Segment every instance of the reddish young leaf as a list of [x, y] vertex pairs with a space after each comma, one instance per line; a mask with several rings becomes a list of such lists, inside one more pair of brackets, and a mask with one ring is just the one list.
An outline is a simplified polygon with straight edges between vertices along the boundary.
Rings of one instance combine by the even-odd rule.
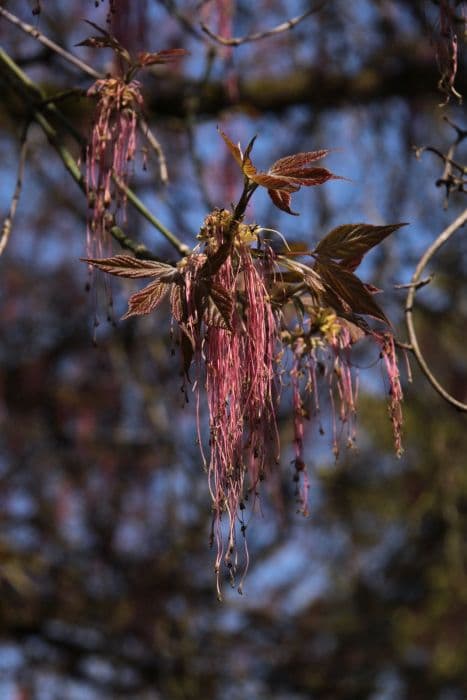
[[[380, 226], [375, 226], [363, 223], [342, 225], [329, 232], [317, 245], [314, 253], [323, 256], [350, 262], [353, 259], [358, 260], [358, 264], [366, 253], [392, 233], [407, 224], [402, 223]], [[351, 266], [347, 264], [345, 266], [348, 270]]]
[[298, 284], [303, 282], [304, 276], [302, 271], [286, 270], [288, 271], [283, 271], [271, 273], [267, 275], [267, 279], [273, 281], [277, 280], [281, 283], [294, 284]]
[[96, 267], [107, 273], [128, 278], [141, 278], [154, 277], [165, 282], [174, 282], [180, 273], [177, 268], [171, 265], [157, 261], [145, 260], [136, 258], [129, 255], [122, 254], [107, 258], [98, 259], [88, 258], [82, 258], [83, 261]]
[[223, 131], [219, 130], [220, 134], [227, 146], [237, 163], [243, 170], [243, 155], [241, 149], [239, 145], [235, 145]]
[[[340, 177], [333, 174], [328, 170], [324, 168], [308, 168], [300, 170], [294, 171], [294, 173], [286, 176], [288, 184], [295, 184], [298, 190], [300, 186], [316, 186], [324, 183], [331, 179], [341, 179]], [[283, 174], [281, 177], [285, 177]]]
[[182, 323], [186, 318], [186, 311], [184, 297], [182, 293], [182, 286], [176, 284], [172, 286], [170, 297], [170, 301], [172, 314], [178, 323]]
[[122, 320], [126, 319], [134, 315], [140, 315], [147, 314], [155, 310], [170, 289], [170, 285], [159, 281], [154, 281], [135, 294], [131, 295], [128, 301], [128, 311], [122, 316]]
[[339, 312], [368, 315], [389, 325], [389, 321], [384, 313], [376, 303], [362, 281], [355, 275], [332, 261], [320, 259], [314, 267], [320, 276], [326, 288], [324, 301]]
[[243, 156], [240, 146], [235, 146], [225, 133], [221, 131], [221, 135], [236, 161], [240, 166], [244, 175], [258, 185], [265, 187], [276, 207], [292, 215], [299, 215], [291, 210], [290, 205], [291, 198], [290, 194], [299, 190], [301, 186], [314, 186], [322, 184], [331, 179], [341, 179], [324, 168], [311, 168], [306, 166], [311, 162], [324, 157], [329, 152], [325, 150], [300, 153], [277, 160], [267, 172], [258, 171], [250, 159], [249, 155], [255, 140], [253, 138]]
[[290, 214], [296, 216], [300, 214], [298, 212], [294, 212], [290, 207], [291, 199], [291, 195], [289, 192], [282, 190], [268, 189], [268, 193], [271, 199], [277, 208]]
[[232, 331], [232, 327], [231, 322], [233, 310], [233, 301], [231, 295], [221, 286], [211, 282], [207, 299], [207, 304], [203, 317], [206, 325], [219, 327], [227, 330]]
[[302, 169], [306, 164], [324, 158], [329, 152], [329, 150], [318, 150], [320, 151], [305, 152], [280, 158], [271, 166], [270, 171], [271, 173], [285, 175], [291, 175], [299, 169]]
[[97, 37], [93, 36], [86, 39], [74, 45], [77, 46], [84, 46], [94, 48], [121, 48], [118, 43], [110, 37]]
[[101, 33], [101, 36], [92, 36], [76, 44], [76, 46], [88, 46], [94, 48], [111, 48], [115, 51], [123, 56], [127, 59], [130, 59], [129, 54], [116, 37], [111, 34], [107, 31], [89, 20], [83, 20], [88, 24]]
[[292, 179], [275, 175], [268, 173], [257, 171], [253, 165], [251, 168], [243, 168], [244, 174], [257, 184], [268, 189], [278, 190], [286, 192], [295, 192], [300, 189], [300, 185], [295, 183]]
[[165, 64], [177, 60], [190, 53], [187, 50], [179, 48], [174, 48], [155, 52], [139, 52], [137, 55], [138, 64], [143, 67], [159, 64]]

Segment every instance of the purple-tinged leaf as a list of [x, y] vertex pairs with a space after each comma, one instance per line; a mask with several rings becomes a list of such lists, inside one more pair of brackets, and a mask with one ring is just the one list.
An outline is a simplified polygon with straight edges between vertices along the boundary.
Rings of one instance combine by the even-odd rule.
[[123, 320], [135, 315], [142, 315], [147, 314], [155, 310], [170, 289], [170, 284], [169, 284], [168, 284], [157, 281], [151, 283], [138, 292], [130, 296], [128, 303], [129, 308], [122, 318]]
[[271, 166], [270, 171], [271, 173], [283, 175], [290, 175], [298, 169], [301, 169], [308, 163], [321, 159], [326, 156], [329, 152], [328, 150], [318, 150], [320, 151], [305, 152], [280, 158]]
[[273, 189], [268, 189], [268, 193], [271, 199], [277, 208], [290, 214], [294, 216], [298, 216], [300, 214], [298, 212], [294, 212], [290, 207], [291, 199], [291, 195], [288, 191]]
[[258, 171], [250, 159], [250, 153], [255, 139], [253, 138], [243, 156], [240, 146], [236, 146], [227, 136], [224, 132], [220, 131], [222, 137], [233, 156], [247, 178], [258, 185], [266, 188], [275, 206], [281, 210], [292, 215], [299, 215], [290, 208], [291, 197], [290, 193], [296, 192], [303, 186], [314, 186], [322, 184], [331, 179], [342, 179], [324, 168], [314, 168], [307, 167], [308, 163], [324, 157], [329, 151], [323, 150], [312, 152], [306, 152], [282, 158], [275, 162], [267, 172]]
[[298, 188], [302, 186], [316, 186], [324, 183], [332, 179], [343, 179], [335, 175], [325, 168], [308, 168], [301, 171], [296, 171], [285, 177], [290, 184], [294, 184]]
[[245, 168], [244, 170], [245, 174], [254, 182], [268, 189], [278, 190], [288, 192], [297, 192], [300, 188], [300, 184], [296, 184], [291, 178], [285, 177], [281, 177], [267, 173], [256, 171], [256, 168], [254, 174], [249, 173]]
[[227, 330], [232, 331], [232, 327], [231, 322], [233, 310], [233, 301], [231, 296], [223, 287], [218, 284], [210, 283], [209, 292], [207, 299], [207, 305], [204, 314], [204, 320], [206, 325], [219, 327]]
[[389, 321], [384, 313], [376, 303], [362, 281], [355, 275], [332, 261], [320, 259], [313, 268], [321, 277], [326, 289], [323, 300], [338, 312], [368, 315], [389, 325]]
[[129, 255], [122, 254], [107, 258], [98, 259], [88, 258], [81, 259], [85, 262], [92, 265], [105, 272], [118, 276], [129, 278], [137, 278], [154, 277], [164, 282], [174, 282], [180, 273], [177, 268], [171, 265], [157, 261], [145, 260], [133, 257]]
[[160, 64], [165, 64], [180, 59], [189, 53], [187, 50], [179, 48], [175, 48], [154, 52], [139, 52], [137, 55], [137, 61], [140, 66], [145, 67]]
[[[378, 244], [388, 236], [406, 224], [402, 223], [381, 226], [377, 226], [361, 223], [338, 226], [326, 235], [318, 244], [314, 252], [320, 256], [327, 257], [349, 262], [353, 259], [360, 261], [362, 258], [370, 249]], [[350, 266], [346, 264], [345, 266], [348, 270]]]
[[185, 299], [183, 293], [183, 289], [182, 285], [176, 284], [172, 286], [170, 297], [170, 301], [172, 314], [175, 319], [178, 323], [182, 323], [186, 318], [186, 304]]

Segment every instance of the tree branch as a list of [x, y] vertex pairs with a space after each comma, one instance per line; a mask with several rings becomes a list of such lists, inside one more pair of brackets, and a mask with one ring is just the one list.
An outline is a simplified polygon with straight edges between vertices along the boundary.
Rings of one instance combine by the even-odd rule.
[[218, 43], [225, 46], [238, 46], [242, 44], [261, 40], [287, 31], [292, 29], [312, 14], [320, 10], [324, 5], [327, 0], [323, 0], [317, 7], [311, 9], [300, 15], [286, 21], [269, 30], [250, 34], [243, 37], [231, 38], [223, 37], [213, 32], [208, 26], [203, 23], [200, 24], [202, 30], [212, 39]]
[[160, 257], [152, 253], [144, 244], [137, 242], [132, 239], [118, 226], [114, 225], [109, 228], [109, 232], [115, 240], [119, 243], [122, 248], [129, 250], [138, 258], [152, 260], [167, 263], [167, 260]]
[[441, 247], [446, 243], [453, 234], [467, 222], [467, 209], [465, 209], [437, 238], [425, 252], [418, 264], [412, 278], [405, 305], [406, 323], [411, 349], [415, 356], [421, 369], [434, 389], [449, 403], [460, 411], [467, 412], [467, 404], [461, 402], [448, 393], [437, 380], [429, 368], [421, 352], [413, 321], [413, 306], [417, 289], [418, 289], [421, 276], [427, 264]]
[[77, 57], [67, 51], [40, 32], [36, 27], [24, 22], [4, 8], [0, 6], [0, 15], [5, 19], [20, 29], [25, 33], [37, 40], [49, 49], [94, 79], [102, 78], [103, 76], [86, 63]]

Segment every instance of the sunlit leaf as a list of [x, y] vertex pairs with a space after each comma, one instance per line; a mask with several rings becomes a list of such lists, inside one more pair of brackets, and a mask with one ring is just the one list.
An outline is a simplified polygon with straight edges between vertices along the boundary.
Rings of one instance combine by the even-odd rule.
[[137, 55], [138, 64], [143, 67], [160, 64], [165, 64], [181, 58], [189, 53], [187, 50], [179, 48], [174, 48], [155, 52], [139, 52]]
[[230, 151], [236, 161], [241, 168], [243, 165], [243, 155], [239, 145], [235, 145], [223, 131], [219, 129], [219, 132]]
[[81, 259], [85, 262], [92, 265], [105, 272], [118, 276], [129, 278], [136, 278], [155, 277], [162, 281], [167, 282], [174, 281], [179, 274], [177, 268], [171, 265], [161, 262], [136, 258], [129, 255], [122, 254], [107, 258], [97, 259], [87, 258]]
[[279, 159], [270, 167], [270, 172], [285, 175], [289, 175], [297, 171], [297, 168], [301, 168], [308, 163], [325, 157], [330, 152], [327, 150], [318, 150], [320, 151], [305, 152], [287, 156]]
[[300, 185], [295, 184], [291, 179], [263, 172], [257, 172], [250, 177], [254, 182], [268, 189], [279, 190], [287, 192], [296, 192], [300, 189]]
[[290, 209], [291, 198], [290, 193], [296, 192], [303, 186], [314, 186], [322, 184], [331, 179], [342, 179], [324, 168], [307, 167], [309, 163], [324, 157], [329, 151], [324, 150], [300, 153], [282, 158], [276, 161], [267, 172], [257, 170], [250, 157], [250, 153], [255, 139], [250, 142], [244, 157], [239, 145], [235, 146], [225, 133], [220, 131], [221, 135], [233, 156], [241, 168], [244, 175], [252, 182], [266, 188], [275, 206], [281, 210], [292, 215], [299, 215]]
[[289, 175], [280, 174], [280, 177], [285, 177], [290, 186], [293, 184], [298, 188], [302, 186], [316, 186], [324, 183], [332, 179], [341, 179], [340, 177], [335, 175], [325, 168], [307, 168], [300, 171], [295, 171]]

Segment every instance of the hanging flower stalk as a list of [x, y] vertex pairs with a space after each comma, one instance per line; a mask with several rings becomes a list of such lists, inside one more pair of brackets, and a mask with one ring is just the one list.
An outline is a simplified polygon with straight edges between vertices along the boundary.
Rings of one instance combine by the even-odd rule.
[[[110, 246], [107, 230], [112, 226], [117, 212], [125, 213], [127, 197], [125, 191], [132, 173], [137, 147], [137, 123], [144, 104], [140, 82], [133, 78], [144, 67], [171, 62], [185, 55], [186, 51], [182, 49], [172, 49], [156, 52], [140, 52], [134, 57], [114, 35], [92, 22], [86, 21], [99, 33], [82, 41], [77, 45], [101, 49], [111, 49], [114, 53], [116, 65], [120, 67], [121, 75], [111, 76], [97, 80], [87, 91], [87, 96], [97, 98], [91, 136], [86, 151], [86, 182], [88, 202], [92, 212], [87, 225], [87, 255], [103, 255]], [[111, 13], [118, 9], [111, 4]]]
[[[365, 224], [348, 224], [335, 228], [312, 249], [303, 246], [297, 254], [285, 242], [282, 249], [273, 251], [261, 234], [261, 227], [242, 223], [250, 198], [258, 187], [265, 187], [276, 207], [291, 214], [291, 195], [302, 186], [315, 186], [337, 177], [324, 168], [309, 165], [325, 156], [327, 151], [309, 152], [280, 159], [266, 172], [257, 170], [250, 157], [254, 139], [244, 153], [223, 134], [224, 140], [244, 174], [244, 190], [234, 211], [217, 210], [207, 217], [198, 236], [199, 244], [176, 266], [119, 255], [105, 259], [87, 259], [88, 263], [117, 276], [154, 278], [145, 288], [131, 296], [125, 317], [152, 312], [168, 294], [174, 319], [178, 323], [183, 372], [188, 382], [190, 367], [195, 366], [195, 391], [205, 389], [209, 416], [209, 458], [206, 462], [213, 508], [213, 537], [217, 544], [216, 568], [220, 595], [221, 565], [225, 563], [233, 584], [238, 560], [237, 523], [245, 536], [245, 502], [250, 496], [254, 504], [261, 482], [279, 461], [279, 445], [276, 415], [280, 384], [286, 396], [290, 387], [293, 414], [295, 479], [300, 510], [307, 514], [309, 485], [305, 456], [306, 423], [320, 412], [319, 386], [322, 378], [329, 393], [333, 412], [333, 448], [337, 457], [342, 432], [350, 445], [354, 443], [358, 376], [353, 373], [351, 347], [364, 336], [377, 343], [391, 386], [389, 408], [397, 454], [401, 454], [402, 399], [393, 334], [389, 321], [373, 298], [378, 289], [361, 281], [354, 272], [367, 252], [404, 224], [377, 226]], [[244, 572], [249, 560], [245, 538]], [[374, 329], [366, 319], [371, 318], [380, 326]]]
[[126, 196], [122, 188], [128, 184], [136, 151], [137, 112], [142, 107], [143, 101], [140, 91], [140, 83], [134, 80], [127, 84], [122, 78], [106, 78], [95, 82], [88, 91], [88, 96], [97, 96], [96, 114], [90, 142], [86, 154], [86, 177], [88, 201], [92, 211], [87, 230], [87, 250], [89, 255], [102, 254], [106, 248], [106, 215], [113, 209], [124, 209], [126, 204]]
[[[278, 444], [273, 395], [274, 361], [277, 332], [275, 319], [266, 287], [269, 264], [267, 254], [255, 263], [250, 245], [255, 227], [237, 226], [231, 253], [213, 276], [211, 288], [221, 289], [238, 302], [233, 306], [228, 325], [209, 324], [201, 350], [204, 354], [206, 369], [206, 389], [210, 420], [210, 460], [208, 470], [214, 513], [213, 534], [217, 543], [216, 571], [220, 572], [220, 565], [224, 560], [233, 577], [236, 567], [236, 521], [238, 513], [244, 509], [244, 500], [250, 493], [254, 494], [259, 481], [264, 479], [268, 458], [278, 459]], [[224, 210], [210, 215], [203, 226], [199, 237], [203, 240], [211, 258], [215, 258], [228, 240], [233, 215]], [[225, 544], [220, 530], [223, 512], [228, 516], [228, 535]], [[242, 535], [247, 527], [242, 523]]]

